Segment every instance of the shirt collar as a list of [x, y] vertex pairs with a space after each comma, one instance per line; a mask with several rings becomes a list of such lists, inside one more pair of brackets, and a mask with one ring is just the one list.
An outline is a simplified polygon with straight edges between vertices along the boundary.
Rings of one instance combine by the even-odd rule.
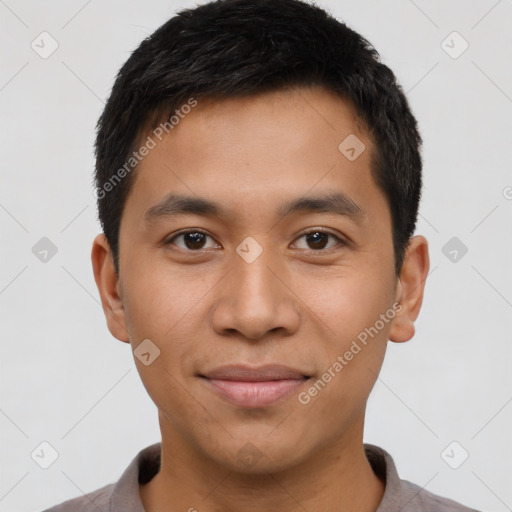
[[139, 484], [147, 483], [157, 474], [160, 468], [161, 448], [161, 443], [155, 443], [139, 452], [126, 469], [114, 487], [111, 496], [109, 512], [145, 512], [140, 496], [139, 489]]
[[[139, 493], [139, 484], [144, 484], [150, 481], [158, 472], [160, 468], [161, 452], [161, 443], [155, 443], [139, 452], [129, 465], [113, 488], [110, 503], [110, 512], [145, 512]], [[376, 512], [386, 512], [397, 509], [401, 502], [401, 483], [392, 457], [383, 449], [375, 445], [365, 444], [364, 447], [366, 456], [375, 473], [385, 484], [385, 491], [381, 502]]]
[[366, 456], [374, 472], [385, 484], [385, 490], [380, 504], [376, 512], [387, 512], [400, 509], [401, 505], [403, 492], [402, 491], [402, 483], [400, 479], [395, 465], [391, 455], [381, 448], [377, 446], [365, 443], [364, 447]]

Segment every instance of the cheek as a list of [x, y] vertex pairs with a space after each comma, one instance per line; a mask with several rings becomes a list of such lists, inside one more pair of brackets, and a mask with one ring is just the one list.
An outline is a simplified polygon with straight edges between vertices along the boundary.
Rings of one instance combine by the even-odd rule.
[[125, 316], [130, 333], [134, 341], [146, 338], [154, 339], [163, 342], [186, 320], [190, 313], [194, 311], [196, 305], [204, 292], [201, 283], [190, 279], [181, 279], [177, 276], [172, 274], [172, 269], [159, 266], [155, 264], [150, 266], [137, 265], [137, 271], [129, 273], [124, 288], [128, 291], [123, 298], [125, 309]]
[[[157, 264], [144, 271], [141, 264], [139, 273], [132, 272], [125, 287], [129, 292], [124, 296], [125, 316], [133, 351], [144, 340], [148, 339], [157, 346], [159, 354], [154, 364], [158, 370], [160, 382], [168, 381], [172, 388], [173, 380], [166, 371], [181, 382], [185, 373], [190, 370], [193, 355], [198, 353], [204, 337], [198, 330], [203, 324], [207, 314], [204, 298], [204, 284], [198, 279], [182, 278], [169, 268], [158, 268]], [[156, 369], [142, 366], [137, 362], [143, 380], [149, 379], [149, 385], [153, 382]]]
[[[337, 348], [341, 349], [343, 345], [357, 337], [359, 333], [374, 325], [385, 312], [391, 307], [394, 290], [392, 280], [380, 278], [378, 274], [367, 271], [356, 272], [351, 269], [341, 276], [317, 282], [310, 275], [303, 283], [301, 297], [307, 306], [322, 323], [331, 338], [337, 340]], [[389, 324], [379, 328], [386, 334], [389, 329]]]
[[[322, 294], [310, 290], [308, 302], [314, 314], [323, 320], [321, 340], [323, 353], [320, 380], [327, 381], [325, 387], [320, 383], [315, 407], [317, 413], [329, 417], [334, 427], [346, 417], [357, 416], [359, 409], [364, 404], [374, 384], [383, 361], [394, 311], [389, 312], [392, 305], [393, 280], [380, 278], [384, 274], [377, 271], [371, 272], [367, 269], [360, 272], [350, 269], [343, 276], [322, 284]], [[332, 404], [337, 404], [334, 412], [331, 408]], [[380, 318], [388, 312], [384, 321]], [[312, 390], [313, 395], [318, 391]]]
[[[314, 301], [314, 294], [310, 296], [310, 304], [314, 304], [314, 313], [323, 319], [325, 327], [320, 338], [325, 355], [318, 380], [310, 384], [317, 389], [310, 388], [303, 400], [311, 400], [315, 413], [322, 416], [325, 428], [338, 428], [340, 423], [351, 417], [356, 418], [360, 413], [374, 384], [383, 361], [387, 345], [388, 335], [394, 313], [390, 299], [390, 287], [373, 279], [356, 279], [352, 280], [347, 277], [327, 288], [323, 294]], [[384, 321], [380, 318], [388, 312]]]

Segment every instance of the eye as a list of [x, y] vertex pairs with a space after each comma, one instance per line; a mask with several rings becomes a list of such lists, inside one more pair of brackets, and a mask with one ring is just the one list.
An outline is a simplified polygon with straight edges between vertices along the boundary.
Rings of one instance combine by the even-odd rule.
[[[212, 237], [201, 231], [195, 230], [189, 230], [191, 231], [182, 232], [175, 235], [168, 239], [163, 243], [166, 245], [175, 245], [180, 248], [186, 250], [196, 250], [219, 247], [219, 245], [214, 241]], [[210, 245], [207, 245], [207, 240], [210, 239], [211, 241]]]
[[[305, 243], [302, 244], [302, 248], [300, 243], [296, 243], [296, 245], [299, 249], [314, 250], [316, 251], [319, 250], [329, 249], [337, 245], [344, 245], [344, 241], [337, 236], [331, 233], [324, 231], [321, 229], [315, 229], [304, 234], [299, 237], [298, 240], [304, 239]], [[331, 242], [329, 242], [329, 238], [331, 238]]]

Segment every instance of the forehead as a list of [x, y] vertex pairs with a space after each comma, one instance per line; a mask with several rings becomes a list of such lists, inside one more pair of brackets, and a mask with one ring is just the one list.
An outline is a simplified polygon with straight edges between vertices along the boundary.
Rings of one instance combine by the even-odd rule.
[[[371, 157], [374, 150], [372, 142], [363, 130], [352, 105], [331, 92], [319, 87], [284, 90], [239, 98], [197, 100], [197, 105], [191, 109], [184, 109], [170, 132], [159, 139], [150, 130], [138, 139], [141, 146], [150, 136], [156, 144], [138, 165], [126, 209], [136, 208], [146, 211], [171, 192], [206, 197], [229, 203], [231, 209], [258, 211], [256, 207], [272, 206], [274, 212], [276, 202], [288, 202], [312, 192], [341, 191], [358, 203], [371, 201], [367, 193], [379, 194], [371, 174]], [[352, 152], [346, 153], [348, 143]]]

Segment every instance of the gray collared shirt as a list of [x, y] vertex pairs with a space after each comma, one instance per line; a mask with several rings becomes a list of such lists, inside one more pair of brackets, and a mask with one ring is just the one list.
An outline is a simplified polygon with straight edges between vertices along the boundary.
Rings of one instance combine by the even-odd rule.
[[[141, 450], [124, 472], [119, 480], [84, 496], [72, 499], [46, 510], [45, 512], [145, 512], [139, 493], [139, 483], [143, 484], [149, 482], [159, 471], [160, 463], [161, 443], [157, 443]], [[376, 512], [478, 512], [449, 499], [438, 496], [429, 492], [414, 484], [399, 478], [393, 459], [386, 451], [374, 445], [364, 444], [366, 455], [375, 473], [386, 482], [385, 492], [381, 502]]]

